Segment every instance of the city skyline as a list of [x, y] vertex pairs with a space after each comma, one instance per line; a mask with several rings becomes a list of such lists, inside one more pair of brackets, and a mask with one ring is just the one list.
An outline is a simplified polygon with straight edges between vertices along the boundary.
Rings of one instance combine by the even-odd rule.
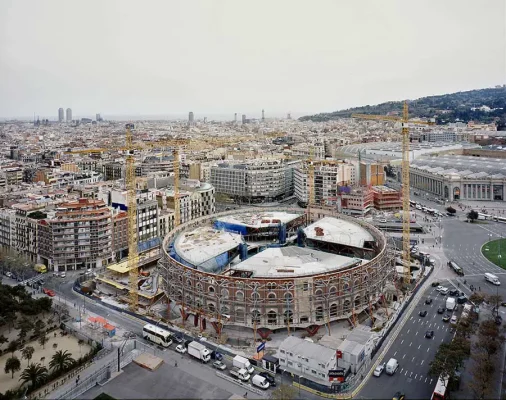
[[[189, 110], [195, 111], [196, 119], [218, 115], [244, 114], [260, 119], [262, 109], [266, 109], [266, 117], [323, 112], [364, 105], [495, 86], [504, 83], [505, 57], [504, 2], [494, 0], [489, 2], [486, 9], [472, 1], [427, 1], [421, 7], [390, 0], [376, 4], [368, 1], [310, 3], [281, 1], [274, 3], [215, 1], [212, 6], [204, 2], [152, 2], [145, 4], [134, 2], [77, 2], [51, 1], [42, 3], [27, 0], [23, 1], [5, 1], [0, 4], [0, 21], [4, 28], [0, 33], [0, 73], [7, 78], [1, 81], [0, 118], [39, 116], [50, 118], [62, 103], [76, 111], [76, 116], [94, 116], [99, 109], [104, 116], [157, 115], [188, 115]], [[482, 65], [487, 65], [487, 73], [483, 74]]]

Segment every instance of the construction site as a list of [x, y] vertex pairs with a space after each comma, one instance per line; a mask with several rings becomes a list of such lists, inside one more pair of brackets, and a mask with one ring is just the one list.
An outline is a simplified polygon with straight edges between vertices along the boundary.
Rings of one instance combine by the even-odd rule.
[[[316, 334], [321, 327], [334, 321], [343, 320], [354, 326], [358, 324], [360, 315], [375, 321], [374, 312], [389, 300], [396, 300], [394, 255], [387, 246], [387, 241], [382, 232], [365, 222], [341, 215], [337, 218], [327, 217], [311, 223], [301, 209], [255, 209], [220, 213], [183, 224], [171, 231], [164, 239], [162, 257], [159, 263], [163, 281], [163, 288], [169, 303], [167, 319], [176, 324], [180, 324], [220, 336], [224, 331], [230, 338], [239, 330], [243, 333], [248, 330], [251, 336], [268, 338], [271, 333], [281, 330], [305, 329], [310, 336]], [[379, 313], [388, 314], [387, 309]]]

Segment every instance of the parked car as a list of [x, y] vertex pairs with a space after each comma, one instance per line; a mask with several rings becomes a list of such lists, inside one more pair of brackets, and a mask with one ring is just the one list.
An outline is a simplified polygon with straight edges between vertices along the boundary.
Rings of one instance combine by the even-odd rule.
[[432, 282], [431, 286], [434, 287], [439, 287], [440, 285], [441, 284], [437, 281], [433, 281], [435, 282]]
[[179, 344], [180, 345], [177, 345], [175, 349], [178, 353], [184, 354], [188, 351], [187, 350], [183, 345]]
[[450, 315], [446, 314], [447, 315], [444, 315], [442, 319], [444, 323], [445, 322], [449, 322], [451, 318]]
[[456, 315], [453, 315], [450, 320], [450, 323], [455, 324], [456, 324], [458, 319]]
[[379, 377], [381, 375], [385, 368], [385, 363], [381, 363], [383, 364], [379, 364], [375, 369], [373, 375], [377, 377]]
[[439, 293], [444, 296], [446, 296], [448, 294], [449, 290], [448, 288], [444, 288], [440, 290]]
[[269, 382], [270, 386], [274, 387], [276, 386], [276, 382], [274, 376], [273, 376], [267, 372], [260, 372], [259, 375], [263, 377]]
[[443, 314], [445, 311], [445, 307], [439, 307], [437, 311], [438, 314]]
[[427, 314], [427, 310], [423, 310], [425, 311], [420, 311], [419, 314], [420, 317], [425, 317]]
[[214, 368], [221, 370], [225, 370], [227, 368], [225, 364], [221, 361], [214, 361], [216, 362], [212, 362], [214, 363], [212, 364]]
[[450, 290], [449, 293], [450, 296], [457, 296], [459, 295], [459, 291], [455, 289], [454, 290]]
[[434, 335], [434, 331], [432, 330], [428, 330], [427, 332], [426, 330], [425, 337], [431, 339], [432, 339]]
[[432, 300], [431, 298], [427, 298], [425, 301], [425, 304], [428, 305], [432, 304]]
[[443, 286], [438, 286], [436, 290], [439, 292], [444, 289], [447, 289]]

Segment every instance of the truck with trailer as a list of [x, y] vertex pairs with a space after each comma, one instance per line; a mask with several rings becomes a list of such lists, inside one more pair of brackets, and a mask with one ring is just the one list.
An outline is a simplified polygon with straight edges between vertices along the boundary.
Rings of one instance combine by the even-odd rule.
[[233, 367], [229, 370], [231, 375], [240, 380], [244, 382], [245, 382], [249, 381], [250, 377], [250, 375], [247, 370], [243, 368]]
[[192, 341], [192, 342], [188, 344], [188, 354], [206, 363], [211, 359], [211, 352], [202, 344], [198, 342], [194, 341]]
[[243, 368], [247, 370], [250, 375], [254, 372], [254, 368], [251, 364], [248, 359], [239, 355], [236, 355], [233, 359], [233, 366], [239, 368]]
[[455, 309], [456, 305], [456, 299], [453, 297], [448, 297], [448, 299], [446, 301], [446, 309], [449, 311], [453, 311]]

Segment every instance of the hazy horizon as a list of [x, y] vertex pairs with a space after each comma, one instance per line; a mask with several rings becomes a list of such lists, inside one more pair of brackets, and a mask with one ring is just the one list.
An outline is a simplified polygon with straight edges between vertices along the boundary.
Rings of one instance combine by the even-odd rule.
[[58, 108], [72, 108], [74, 116], [156, 116], [187, 115], [190, 110], [199, 118], [221, 115], [245, 114], [251, 118], [260, 118], [262, 108], [268, 117], [329, 112], [352, 107], [490, 87], [505, 83], [506, 59], [505, 1], [489, 0], [486, 5], [470, 0], [427, 0], [423, 2], [353, 0], [308, 2], [300, 0], [254, 1], [215, 0], [211, 2], [200, 0], [149, 1], [119, 0], [0, 0], [0, 94], [0, 116], [5, 119], [20, 118], [33, 119], [33, 114], [52, 120], [56, 119]]

